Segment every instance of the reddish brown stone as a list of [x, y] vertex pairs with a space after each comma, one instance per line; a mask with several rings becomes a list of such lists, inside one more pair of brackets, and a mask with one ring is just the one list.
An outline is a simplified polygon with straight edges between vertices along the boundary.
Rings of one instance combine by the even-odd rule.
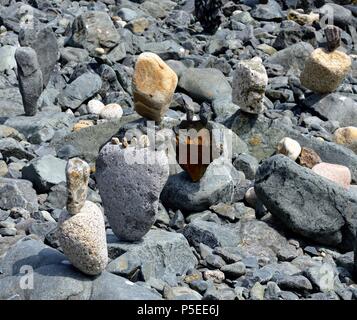
[[313, 150], [309, 148], [303, 147], [302, 146], [302, 150], [298, 159], [299, 164], [302, 166], [307, 167], [311, 169], [317, 164], [321, 163], [322, 161], [318, 154]]

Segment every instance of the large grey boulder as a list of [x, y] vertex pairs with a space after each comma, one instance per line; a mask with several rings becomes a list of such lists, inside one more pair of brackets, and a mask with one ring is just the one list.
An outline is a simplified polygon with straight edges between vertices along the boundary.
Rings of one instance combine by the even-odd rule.
[[315, 241], [327, 245], [342, 246], [346, 248], [352, 249], [357, 225], [357, 199], [352, 193], [340, 186], [314, 173], [309, 169], [300, 166], [285, 156], [277, 155], [266, 160], [259, 168], [256, 175], [255, 187], [255, 191], [258, 197], [272, 214], [284, 224], [290, 230]]
[[278, 256], [289, 256], [290, 258], [298, 256], [295, 248], [289, 244], [285, 237], [265, 222], [254, 219], [244, 221], [242, 220], [235, 224], [221, 225], [214, 222], [199, 220], [197, 219], [187, 225], [184, 229], [183, 233], [190, 243], [196, 247], [203, 243], [211, 248], [219, 250], [223, 248], [223, 251], [230, 252], [236, 256], [245, 257], [257, 257], [266, 258], [273, 262], [278, 262]]
[[93, 281], [92, 288], [91, 300], [162, 300], [161, 296], [157, 293], [136, 284], [122, 277], [107, 272], [103, 272], [102, 275]]
[[227, 97], [228, 101], [232, 94], [232, 89], [229, 83], [222, 72], [220, 70], [211, 68], [187, 68], [183, 73], [179, 81], [178, 86], [188, 92], [191, 97], [200, 101], [209, 101], [211, 102], [216, 99], [223, 97]]
[[72, 128], [74, 120], [74, 116], [72, 116], [63, 112], [38, 112], [35, 116], [31, 117], [24, 116], [12, 117], [6, 120], [4, 124], [17, 130], [24, 135], [27, 139], [31, 139], [31, 137], [35, 136], [45, 130], [52, 130], [56, 132], [58, 130], [69, 132]]
[[106, 12], [100, 11], [88, 11], [76, 17], [72, 26], [72, 35], [70, 40], [73, 46], [87, 49], [91, 55], [97, 55], [95, 48], [103, 48], [107, 54], [108, 51], [119, 43], [120, 37], [110, 17]]
[[0, 268], [3, 272], [0, 276], [0, 299], [37, 300], [105, 300], [109, 299], [114, 300], [130, 300], [134, 299], [145, 300], [161, 299], [160, 295], [151, 291], [146, 288], [139, 286], [119, 276], [104, 271], [99, 277], [90, 277], [83, 274], [72, 267], [63, 254], [58, 251], [47, 246], [39, 241], [27, 238], [24, 238], [13, 245], [8, 251], [5, 256], [0, 262]]
[[0, 195], [1, 193], [0, 202], [0, 209], [9, 210], [15, 207], [23, 208], [27, 210], [32, 213], [38, 210], [37, 196], [35, 191], [32, 187], [31, 182], [24, 180], [16, 179], [0, 178]]
[[325, 120], [338, 121], [341, 127], [349, 126], [353, 126], [357, 124], [357, 102], [351, 98], [346, 96], [341, 95], [337, 93], [332, 93], [328, 95], [320, 98], [317, 102], [312, 104], [310, 107], [313, 111], [317, 113], [321, 118]]
[[314, 49], [310, 43], [304, 42], [300, 42], [290, 46], [284, 49], [277, 52], [264, 61], [265, 63], [274, 64], [282, 65], [286, 73], [289, 71], [295, 74], [299, 75], [302, 71], [304, 69], [305, 63]]
[[119, 120], [112, 120], [107, 122], [84, 128], [78, 131], [70, 132], [64, 135], [59, 134], [54, 136], [50, 144], [53, 147], [59, 152], [65, 148], [71, 148], [79, 152], [75, 155], [89, 162], [93, 162], [97, 157], [101, 148], [111, 137], [117, 133], [121, 126], [131, 121], [134, 121], [140, 117], [136, 114], [128, 116], [124, 116]]
[[197, 212], [205, 210], [211, 206], [221, 202], [231, 202], [239, 196], [237, 192], [239, 184], [244, 182], [244, 175], [235, 169], [229, 160], [223, 157], [221, 157], [214, 160], [208, 167], [203, 177], [197, 182], [193, 182], [187, 173], [183, 172], [170, 176], [161, 194], [161, 199], [164, 205], [172, 209], [178, 209], [191, 212]]
[[193, 254], [187, 241], [183, 235], [179, 233], [168, 232], [163, 230], [150, 230], [143, 238], [140, 242], [135, 243], [131, 243], [120, 241], [113, 235], [109, 234], [107, 238], [109, 257], [114, 259], [108, 266], [107, 270], [118, 274], [123, 273], [128, 266], [133, 265], [141, 270], [142, 275], [147, 282], [150, 278], [163, 280], [171, 284], [176, 284], [176, 275], [185, 275], [188, 270], [193, 268], [197, 265], [197, 260]]
[[51, 187], [62, 182], [66, 181], [65, 171], [66, 165], [66, 161], [55, 157], [51, 155], [45, 155], [44, 157], [37, 158], [30, 162], [27, 166], [22, 169], [22, 178], [31, 181], [36, 189], [40, 192], [45, 192], [49, 191]]
[[312, 149], [318, 153], [323, 162], [339, 164], [346, 166], [350, 169], [353, 181], [357, 182], [357, 155], [349, 149], [335, 143], [326, 141], [321, 141], [307, 134], [303, 134], [296, 128], [284, 123], [284, 118], [278, 118], [273, 120], [261, 115], [254, 117], [238, 112], [233, 121], [229, 126], [247, 145], [250, 153], [260, 161], [271, 156], [276, 152], [276, 148], [280, 140], [285, 137], [289, 137], [297, 141], [303, 147]]
[[258, 19], [256, 20], [273, 21], [281, 21], [284, 17], [282, 10], [278, 2], [277, 2], [273, 0], [269, 0], [264, 3], [259, 4], [253, 9], [251, 14], [253, 18]]
[[167, 180], [169, 173], [168, 159], [164, 151], [155, 151], [150, 148], [138, 148], [130, 146], [126, 148], [116, 144], [108, 143], [103, 148], [100, 153], [96, 162], [96, 178], [104, 209], [114, 233], [122, 240], [136, 241], [140, 239], [147, 233], [154, 222], [158, 211], [159, 197], [163, 187]]

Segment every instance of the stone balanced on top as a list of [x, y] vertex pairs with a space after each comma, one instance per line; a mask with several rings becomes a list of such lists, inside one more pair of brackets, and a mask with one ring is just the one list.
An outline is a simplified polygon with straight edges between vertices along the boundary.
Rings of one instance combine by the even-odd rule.
[[325, 29], [325, 34], [327, 42], [326, 45], [327, 48], [318, 48], [312, 52], [310, 56], [307, 60], [303, 71], [300, 76], [301, 84], [314, 92], [322, 94], [333, 92], [338, 88], [350, 70], [352, 63], [351, 59], [348, 55], [336, 49], [340, 46], [341, 36], [341, 31], [338, 27], [332, 26], [327, 26]]
[[69, 159], [66, 169], [67, 185], [68, 190], [67, 209], [60, 215], [58, 230], [59, 241], [65, 255], [74, 266], [84, 273], [90, 275], [96, 275], [101, 273], [105, 268], [108, 262], [108, 256], [104, 217], [99, 207], [90, 201], [86, 201], [90, 171], [89, 165], [84, 161], [78, 158]]

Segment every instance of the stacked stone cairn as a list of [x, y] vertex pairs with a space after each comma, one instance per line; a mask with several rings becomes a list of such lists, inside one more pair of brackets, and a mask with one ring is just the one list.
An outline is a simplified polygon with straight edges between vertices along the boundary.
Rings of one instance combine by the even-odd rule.
[[97, 205], [90, 201], [86, 201], [88, 189], [88, 184], [90, 172], [90, 167], [86, 162], [78, 158], [73, 158], [68, 161], [66, 169], [67, 186], [68, 190], [67, 209], [61, 215], [59, 220], [58, 233], [59, 241], [65, 255], [74, 266], [84, 273], [90, 275], [98, 275], [104, 270], [108, 262], [108, 253], [106, 239], [105, 225], [103, 213]]

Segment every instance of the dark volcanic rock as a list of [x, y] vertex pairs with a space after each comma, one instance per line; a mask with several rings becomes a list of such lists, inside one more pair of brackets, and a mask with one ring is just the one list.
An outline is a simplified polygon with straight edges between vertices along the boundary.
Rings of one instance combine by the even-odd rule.
[[96, 74], [89, 72], [83, 74], [73, 81], [74, 82], [69, 83], [59, 97], [58, 97], [60, 105], [64, 108], [69, 108], [74, 110], [78, 108], [81, 104], [93, 96], [101, 89], [102, 85], [102, 81], [100, 77]]
[[351, 248], [353, 239], [355, 235], [357, 223], [357, 198], [352, 193], [336, 184], [313, 173], [311, 170], [301, 167], [287, 157], [281, 155], [277, 155], [266, 160], [259, 168], [256, 176], [255, 189], [256, 193], [259, 198], [274, 216], [284, 223], [287, 228], [316, 242], [329, 245], [342, 245], [347, 248]]
[[36, 52], [32, 48], [28, 47], [17, 48], [15, 55], [16, 60], [18, 68], [19, 87], [22, 97], [24, 107], [26, 115], [31, 116], [35, 115], [37, 111], [37, 102], [43, 90], [43, 78], [38, 59]]
[[118, 44], [120, 39], [119, 34], [115, 28], [114, 25], [109, 16], [106, 12], [98, 11], [88, 11], [78, 16], [74, 21], [72, 27], [72, 36], [70, 40], [73, 46], [80, 47], [88, 50], [91, 54], [95, 56], [97, 55], [96, 50], [98, 48], [103, 48], [107, 52]]
[[58, 55], [59, 51], [56, 37], [54, 32], [49, 28], [44, 28], [39, 30], [33, 29], [22, 29], [19, 35], [19, 41], [21, 46], [26, 47], [31, 47], [36, 52], [38, 60], [42, 73], [43, 81], [43, 85], [47, 86], [49, 79], [58, 59]]

